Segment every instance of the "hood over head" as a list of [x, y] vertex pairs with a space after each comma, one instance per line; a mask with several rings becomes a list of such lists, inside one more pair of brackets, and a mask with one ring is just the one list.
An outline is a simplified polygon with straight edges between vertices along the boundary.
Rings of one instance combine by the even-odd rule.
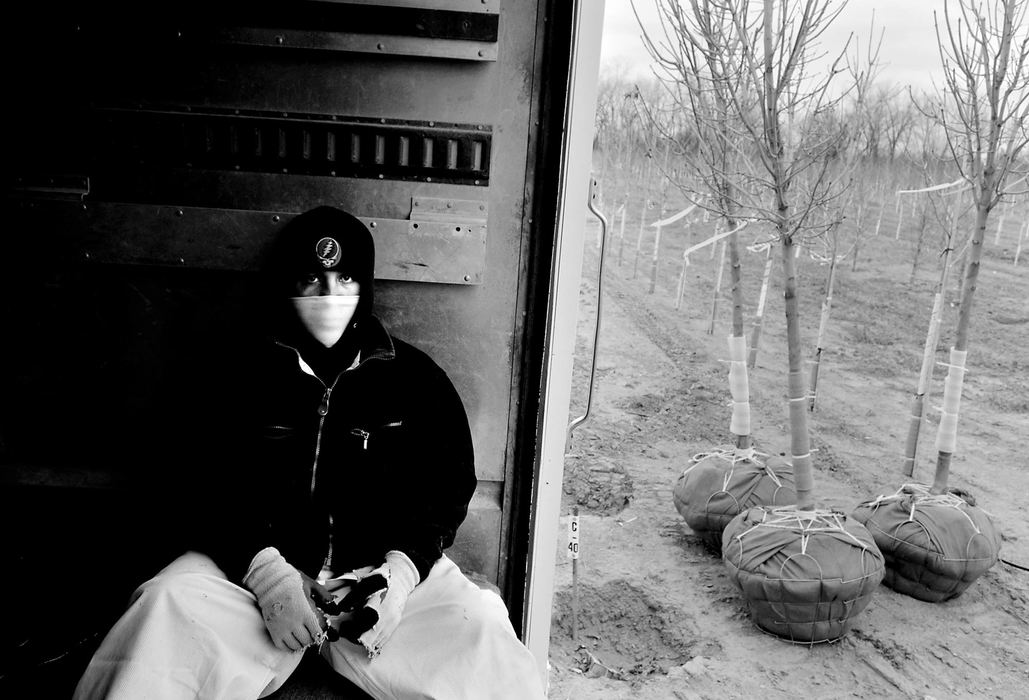
[[[368, 228], [353, 215], [331, 206], [320, 206], [295, 217], [282, 228], [269, 251], [263, 270], [265, 292], [272, 307], [272, 333], [280, 340], [297, 348], [308, 362], [321, 374], [319, 366], [327, 371], [335, 371], [338, 365], [348, 366], [358, 349], [362, 325], [372, 314], [374, 275], [374, 243]], [[341, 339], [332, 348], [326, 348], [312, 338], [300, 322], [290, 299], [298, 295], [297, 282], [307, 274], [328, 270], [341, 272], [351, 277], [360, 284], [360, 299]]]

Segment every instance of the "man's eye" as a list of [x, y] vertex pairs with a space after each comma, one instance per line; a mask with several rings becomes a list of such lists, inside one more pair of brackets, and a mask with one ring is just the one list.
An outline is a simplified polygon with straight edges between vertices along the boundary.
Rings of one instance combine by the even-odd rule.
[[303, 277], [302, 282], [305, 285], [311, 285], [316, 284], [320, 281], [318, 276], [314, 274], [310, 274]]
[[350, 275], [340, 274], [338, 278], [341, 283], [346, 284], [352, 283], [353, 279]]

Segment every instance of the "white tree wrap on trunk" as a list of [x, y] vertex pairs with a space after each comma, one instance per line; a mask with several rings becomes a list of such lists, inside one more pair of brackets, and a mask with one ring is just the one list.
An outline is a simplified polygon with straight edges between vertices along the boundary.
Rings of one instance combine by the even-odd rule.
[[747, 350], [745, 337], [739, 336], [728, 336], [729, 354], [729, 383], [732, 400], [732, 414], [730, 430], [736, 436], [750, 435], [751, 431], [748, 373], [746, 364]]
[[936, 439], [936, 449], [941, 452], [953, 453], [956, 447], [958, 418], [964, 378], [967, 352], [951, 348], [947, 374], [944, 385], [943, 404], [941, 411], [941, 420]]

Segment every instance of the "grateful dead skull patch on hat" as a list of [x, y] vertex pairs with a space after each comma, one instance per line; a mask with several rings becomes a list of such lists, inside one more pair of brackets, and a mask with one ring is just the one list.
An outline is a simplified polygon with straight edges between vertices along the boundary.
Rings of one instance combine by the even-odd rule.
[[318, 260], [325, 269], [331, 268], [339, 262], [341, 254], [341, 247], [336, 239], [329, 237], [323, 237], [316, 243], [315, 252]]

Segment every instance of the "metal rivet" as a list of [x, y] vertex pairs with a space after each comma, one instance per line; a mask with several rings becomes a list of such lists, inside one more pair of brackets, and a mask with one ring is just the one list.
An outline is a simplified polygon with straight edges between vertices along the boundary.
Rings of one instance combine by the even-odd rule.
[[184, 211], [181, 209], [177, 209], [176, 212], [176, 216], [182, 217], [184, 215]]
[[464, 277], [464, 281], [468, 283], [471, 279], [470, 275], [465, 275]]
[[432, 178], [430, 177], [426, 177], [426, 182], [432, 182]]
[[483, 50], [479, 50], [477, 53], [479, 57], [484, 57], [485, 53]]
[[373, 221], [369, 223], [370, 228], [376, 228], [377, 224]]
[[272, 218], [272, 222], [274, 223], [278, 223], [280, 220], [280, 216], [278, 215], [273, 215]]
[[284, 37], [281, 35], [276, 35], [275, 40], [276, 44], [282, 45], [284, 42]]
[[384, 48], [384, 44], [380, 43], [377, 44], [377, 49], [379, 50], [383, 50]]
[[452, 202], [448, 201], [446, 204], [447, 208], [452, 208], [453, 206]]
[[479, 206], [479, 210], [482, 211], [486, 210], [485, 209], [485, 205], [480, 204]]

